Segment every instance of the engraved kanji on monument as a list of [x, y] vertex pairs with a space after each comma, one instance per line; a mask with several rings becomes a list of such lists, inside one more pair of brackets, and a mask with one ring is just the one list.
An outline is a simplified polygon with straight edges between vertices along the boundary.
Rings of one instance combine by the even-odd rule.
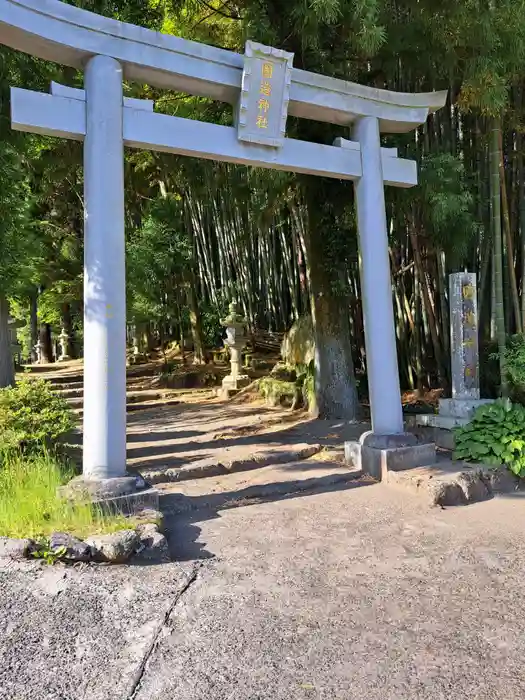
[[239, 140], [278, 148], [282, 146], [285, 138], [292, 70], [293, 54], [247, 40], [245, 51], [237, 127]]
[[477, 309], [476, 274], [463, 272], [450, 275], [451, 345], [452, 371], [452, 399], [459, 399], [478, 400], [480, 396]]

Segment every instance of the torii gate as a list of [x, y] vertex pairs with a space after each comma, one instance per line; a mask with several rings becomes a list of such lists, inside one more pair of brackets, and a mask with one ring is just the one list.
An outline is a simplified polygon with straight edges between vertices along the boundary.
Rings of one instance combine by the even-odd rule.
[[[403, 430], [385, 210], [384, 184], [407, 188], [417, 184], [416, 162], [398, 158], [396, 149], [381, 148], [380, 133], [407, 133], [425, 122], [429, 113], [444, 106], [447, 93], [410, 94], [391, 92], [292, 68], [293, 54], [247, 41], [245, 55], [166, 35], [94, 14], [56, 0], [0, 0], [0, 43], [47, 60], [85, 71], [85, 91], [52, 84], [50, 95], [14, 88], [11, 92], [12, 125], [15, 129], [84, 141], [85, 201], [84, 324], [84, 385], [83, 476], [90, 481], [106, 480], [126, 476], [126, 338], [124, 200], [124, 146], [350, 180], [355, 182], [361, 262], [361, 280], [373, 434], [380, 436], [400, 436]], [[155, 113], [152, 101], [123, 98], [123, 79], [228, 102], [236, 109], [236, 127], [229, 127]], [[355, 140], [338, 139], [330, 146], [285, 138], [286, 114], [351, 127]]]

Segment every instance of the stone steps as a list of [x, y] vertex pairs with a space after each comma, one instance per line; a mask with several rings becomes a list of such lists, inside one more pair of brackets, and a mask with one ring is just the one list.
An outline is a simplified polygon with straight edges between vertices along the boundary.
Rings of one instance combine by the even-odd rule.
[[[182, 402], [179, 398], [170, 398], [168, 399], [162, 399], [143, 401], [141, 400], [137, 402], [128, 402], [126, 407], [127, 413], [138, 411], [148, 410], [158, 408], [163, 408], [178, 405]], [[73, 411], [79, 416], [83, 415], [83, 401], [81, 401], [79, 406], [73, 407]]]
[[209, 509], [220, 510], [225, 508], [241, 506], [260, 501], [302, 493], [345, 487], [349, 488], [365, 483], [374, 484], [372, 480], [363, 478], [359, 471], [350, 468], [342, 462], [324, 461], [315, 457], [303, 461], [269, 465], [252, 470], [185, 481], [177, 484], [161, 484], [157, 486], [160, 494], [161, 509], [170, 514], [178, 514], [198, 509]]
[[[148, 389], [138, 390], [134, 389], [126, 392], [127, 402], [128, 406], [132, 404], [146, 403], [152, 401], [163, 401], [167, 399], [175, 398], [173, 392], [169, 390], [154, 390]], [[57, 392], [66, 399], [72, 408], [78, 409], [83, 407], [83, 392], [79, 390], [67, 390], [67, 392]]]
[[[135, 463], [131, 462], [132, 467], [139, 470], [142, 476], [151, 484], [181, 483], [206, 478], [227, 476], [238, 472], [256, 471], [269, 466], [274, 467], [278, 465], [293, 462], [297, 463], [320, 453], [322, 449], [321, 444], [311, 444], [302, 443], [291, 445], [277, 445], [269, 447], [260, 447], [247, 454], [246, 447], [233, 448], [227, 451], [219, 452], [213, 457], [193, 460], [189, 457], [181, 467], [157, 467], [153, 468], [141, 467], [140, 461]], [[133, 450], [131, 449], [128, 456], [132, 458]]]

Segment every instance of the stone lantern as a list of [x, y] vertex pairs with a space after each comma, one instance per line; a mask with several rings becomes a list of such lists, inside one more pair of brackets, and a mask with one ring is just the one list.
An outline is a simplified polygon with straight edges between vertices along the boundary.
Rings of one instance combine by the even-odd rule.
[[38, 340], [34, 347], [37, 357], [37, 364], [41, 364], [42, 363], [43, 351], [43, 344], [40, 338], [38, 338]]
[[71, 358], [69, 354], [69, 336], [65, 329], [66, 328], [62, 328], [61, 332], [58, 338], [59, 342], [60, 350], [60, 355], [58, 359], [59, 362], [69, 361]]
[[229, 306], [229, 313], [227, 317], [221, 320], [221, 325], [225, 327], [227, 336], [223, 343], [229, 348], [231, 360], [231, 367], [230, 374], [223, 379], [222, 386], [224, 395], [229, 395], [237, 391], [248, 384], [250, 380], [249, 376], [241, 374], [241, 353], [246, 344], [246, 321], [241, 315], [237, 313], [237, 303], [233, 300]]
[[8, 327], [9, 331], [11, 351], [16, 369], [21, 365], [20, 360], [21, 346], [18, 341], [17, 334], [17, 329], [25, 326], [27, 322], [9, 317], [8, 322]]

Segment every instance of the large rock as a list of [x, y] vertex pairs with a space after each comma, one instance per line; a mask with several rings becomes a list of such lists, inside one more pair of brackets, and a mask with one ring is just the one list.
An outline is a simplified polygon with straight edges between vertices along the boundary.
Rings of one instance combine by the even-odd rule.
[[281, 347], [281, 355], [286, 364], [295, 366], [300, 365], [309, 365], [315, 358], [315, 338], [312, 320], [308, 314], [299, 318], [285, 335]]
[[162, 562], [169, 561], [170, 557], [168, 545], [166, 538], [159, 530], [158, 526], [154, 524], [146, 524], [138, 526], [137, 530], [140, 538], [140, 548], [137, 554], [137, 559], [142, 561], [155, 562]]
[[84, 542], [67, 533], [61, 532], [53, 532], [50, 537], [50, 549], [55, 552], [63, 547], [65, 551], [63, 557], [64, 561], [77, 562], [86, 562], [92, 560], [92, 551], [90, 546]]
[[20, 539], [4, 537], [0, 537], [0, 559], [4, 559], [21, 560], [30, 556], [34, 543], [31, 539]]
[[86, 544], [91, 547], [94, 560], [116, 563], [125, 563], [132, 555], [136, 551], [140, 548], [140, 540], [139, 536], [135, 530], [122, 530], [115, 533], [104, 535], [95, 535], [90, 537], [85, 540]]

